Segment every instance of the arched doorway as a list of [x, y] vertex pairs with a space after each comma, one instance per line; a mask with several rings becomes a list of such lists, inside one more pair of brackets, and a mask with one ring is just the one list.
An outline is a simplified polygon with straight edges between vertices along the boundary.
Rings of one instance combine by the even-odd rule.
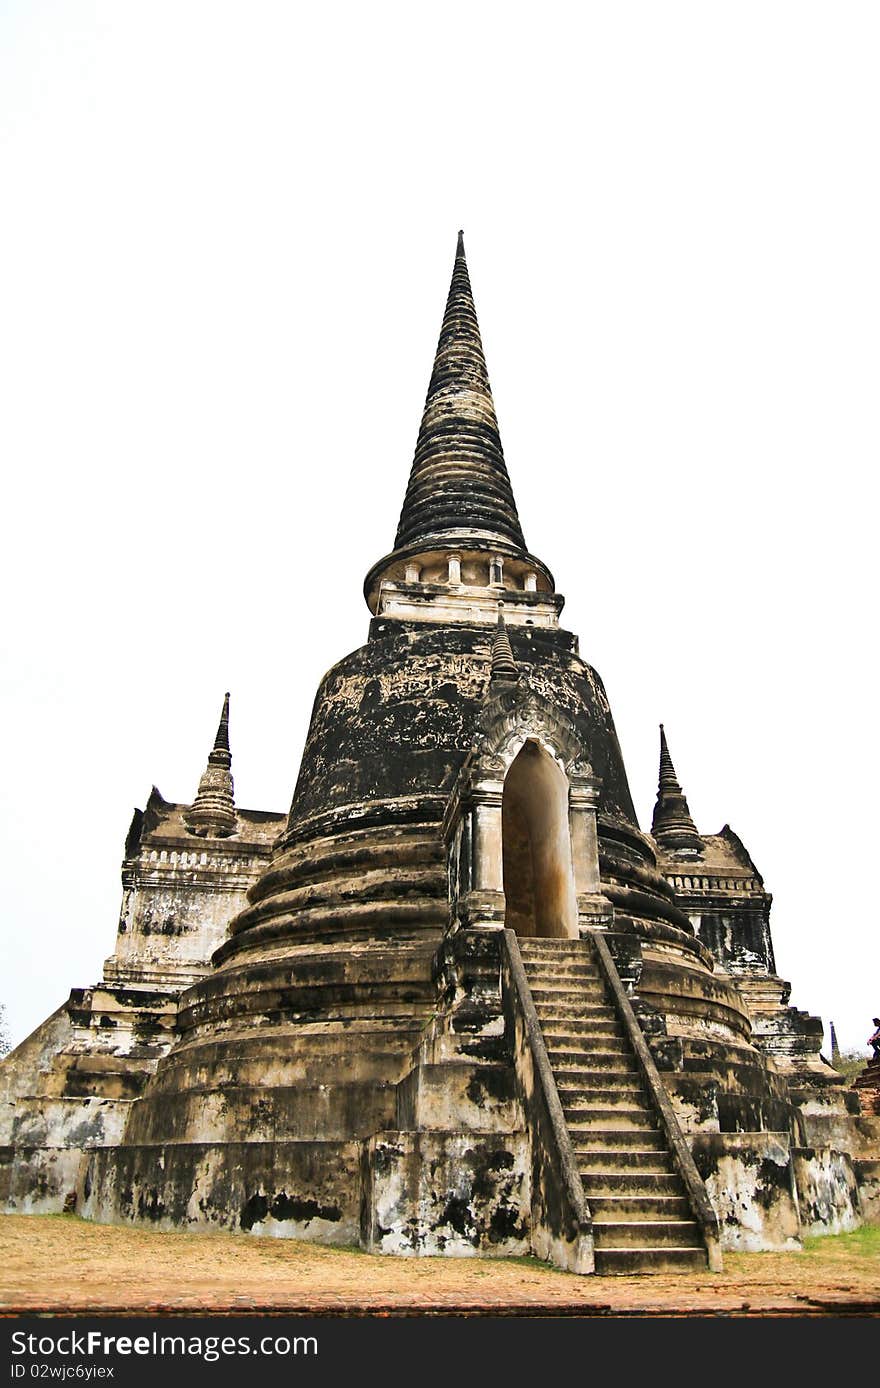
[[569, 788], [567, 778], [556, 762], [536, 740], [528, 739], [513, 762], [505, 779], [502, 801], [503, 881], [505, 900], [505, 925], [521, 936], [576, 938], [578, 934], [577, 906], [573, 876], [568, 814]]

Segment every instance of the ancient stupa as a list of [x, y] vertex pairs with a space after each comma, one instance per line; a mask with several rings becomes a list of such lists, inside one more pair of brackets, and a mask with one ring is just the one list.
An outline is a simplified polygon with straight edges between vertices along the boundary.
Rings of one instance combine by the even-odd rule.
[[604, 686], [559, 620], [564, 601], [546, 564], [527, 549], [504, 459], [461, 238], [395, 545], [366, 575], [369, 640], [328, 672], [319, 689], [289, 815], [244, 811], [234, 804], [228, 702], [193, 805], [167, 803], [155, 788], [127, 834], [117, 943], [98, 985], [78, 990], [0, 1066], [0, 1198], [11, 1211], [76, 1210], [90, 1219], [188, 1228], [221, 1227], [350, 1244], [393, 1254], [536, 1254], [579, 1273], [719, 1266], [723, 1248], [794, 1248], [804, 1233], [853, 1227], [877, 1208], [878, 1120], [860, 1117], [858, 1102], [820, 1055], [821, 1021], [788, 1006], [789, 985], [776, 975], [769, 925], [770, 897], [742, 842], [729, 827], [709, 835], [697, 831], [662, 733], [658, 798], [650, 835], [639, 828]]

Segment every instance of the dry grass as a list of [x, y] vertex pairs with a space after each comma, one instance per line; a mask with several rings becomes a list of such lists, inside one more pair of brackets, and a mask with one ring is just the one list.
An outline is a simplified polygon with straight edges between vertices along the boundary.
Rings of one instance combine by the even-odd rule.
[[338, 1312], [349, 1309], [412, 1311], [484, 1308], [498, 1312], [621, 1312], [709, 1314], [880, 1311], [880, 1228], [866, 1228], [849, 1235], [810, 1240], [802, 1253], [726, 1254], [724, 1273], [610, 1278], [574, 1277], [531, 1259], [399, 1259], [293, 1241], [244, 1235], [173, 1233], [95, 1225], [70, 1216], [2, 1216], [0, 1226], [0, 1310], [147, 1311], [249, 1311], [254, 1309]]

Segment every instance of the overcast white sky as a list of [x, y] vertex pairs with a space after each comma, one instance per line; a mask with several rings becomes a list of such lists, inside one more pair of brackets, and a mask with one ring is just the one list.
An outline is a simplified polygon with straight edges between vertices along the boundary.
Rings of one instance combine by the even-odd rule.
[[642, 828], [650, 827], [660, 719], [700, 829], [735, 828], [773, 891], [776, 958], [796, 1005], [835, 1021], [843, 1045], [862, 1046], [878, 1010], [876, 581], [880, 279], [880, 13], [875, 3], [542, 3], [350, 4], [8, 0], [0, 5], [0, 436], [4, 473], [0, 852], [3, 858], [2, 986], [15, 1042], [79, 986], [95, 983], [114, 944], [124, 832], [155, 781], [167, 799], [191, 800], [229, 687], [238, 803], [282, 811], [290, 801], [315, 688], [326, 668], [366, 638], [362, 576], [393, 541], [452, 265], [456, 231], [462, 226], [510, 473], [528, 545], [551, 566], [568, 600], [564, 618], [608, 688]]

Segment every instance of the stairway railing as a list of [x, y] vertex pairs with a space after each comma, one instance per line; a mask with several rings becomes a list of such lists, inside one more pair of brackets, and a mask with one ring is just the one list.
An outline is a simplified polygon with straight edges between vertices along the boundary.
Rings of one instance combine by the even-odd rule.
[[721, 1272], [722, 1256], [718, 1219], [695, 1164], [689, 1147], [618, 972], [607, 943], [600, 932], [590, 931], [588, 938], [601, 973], [613, 997], [613, 1002], [635, 1054], [645, 1084], [666, 1135], [675, 1167], [684, 1185], [694, 1219], [700, 1227], [706, 1245], [710, 1270]]
[[576, 1158], [515, 933], [505, 928], [502, 956], [502, 994], [508, 1032], [514, 1040], [516, 1072], [522, 1089], [521, 1095], [532, 1146], [532, 1244], [536, 1254], [567, 1270], [587, 1274], [595, 1271], [592, 1219], [585, 1196]]

